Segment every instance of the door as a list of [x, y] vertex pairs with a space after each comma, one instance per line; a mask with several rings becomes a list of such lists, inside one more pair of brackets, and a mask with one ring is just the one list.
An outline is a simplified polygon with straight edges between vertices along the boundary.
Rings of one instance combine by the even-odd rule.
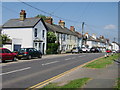
[[5, 54], [4, 52], [6, 59], [7, 60], [12, 60], [14, 56], [11, 51], [7, 50], [9, 49], [4, 49]]
[[43, 49], [42, 54], [44, 54], [45, 43], [43, 43]]
[[37, 49], [37, 44], [39, 43], [35, 42], [34, 44], [34, 48]]
[[14, 44], [14, 51], [19, 51], [17, 50], [21, 48], [21, 45], [18, 45]]

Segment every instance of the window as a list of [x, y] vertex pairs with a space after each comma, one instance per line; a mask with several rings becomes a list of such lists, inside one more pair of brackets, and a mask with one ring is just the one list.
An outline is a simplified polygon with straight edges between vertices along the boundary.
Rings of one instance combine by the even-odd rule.
[[67, 35], [67, 39], [69, 39], [69, 35]]
[[43, 39], [45, 36], [45, 30], [43, 30], [42, 35]]
[[7, 53], [13, 53], [7, 49], [4, 49], [4, 52]]
[[63, 41], [65, 41], [65, 34], [63, 34]]
[[34, 35], [36, 38], [37, 36], [37, 28], [35, 28]]
[[31, 52], [34, 50], [32, 48], [28, 50]]
[[70, 42], [72, 38], [70, 34]]

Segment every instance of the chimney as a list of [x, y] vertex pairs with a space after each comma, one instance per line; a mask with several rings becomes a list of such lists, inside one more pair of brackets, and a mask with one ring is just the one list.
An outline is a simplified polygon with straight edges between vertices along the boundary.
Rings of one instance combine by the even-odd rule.
[[51, 17], [46, 17], [45, 22], [51, 24], [52, 26], [53, 22], [53, 18]]
[[96, 35], [96, 34], [93, 33], [92, 36], [95, 40], [97, 38]]
[[74, 26], [70, 26], [70, 30], [72, 31], [76, 31], [75, 30]]
[[65, 22], [61, 20], [60, 19], [59, 24], [63, 29], [65, 26]]
[[24, 21], [26, 17], [26, 13], [25, 10], [21, 10], [20, 15], [20, 20], [23, 21]]

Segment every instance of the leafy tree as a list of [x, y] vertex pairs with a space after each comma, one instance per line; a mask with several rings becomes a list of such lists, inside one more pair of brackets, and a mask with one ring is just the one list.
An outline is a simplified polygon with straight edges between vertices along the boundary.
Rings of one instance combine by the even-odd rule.
[[47, 32], [47, 49], [46, 53], [49, 54], [57, 54], [58, 52], [59, 43], [54, 42], [57, 40], [55, 33], [51, 32]]
[[50, 43], [55, 43], [55, 42], [57, 39], [55, 33], [51, 32], [47, 32], [47, 42]]
[[41, 14], [36, 16], [37, 17], [39, 17], [43, 19], [44, 20], [46, 20], [46, 16]]
[[2, 34], [0, 35], [0, 39], [1, 39], [3, 44], [4, 44], [9, 41], [11, 40], [7, 34]]

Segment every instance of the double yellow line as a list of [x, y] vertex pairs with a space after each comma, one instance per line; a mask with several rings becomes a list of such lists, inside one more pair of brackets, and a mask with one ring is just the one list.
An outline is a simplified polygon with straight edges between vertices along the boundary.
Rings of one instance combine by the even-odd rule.
[[54, 80], [55, 80], [65, 75], [66, 74], [71, 72], [81, 67], [85, 66], [85, 65], [94, 61], [100, 58], [101, 58], [105, 57], [103, 56], [98, 58], [83, 64], [69, 70], [58, 75], [44, 81], [37, 84], [26, 89], [27, 90], [32, 90], [30, 89], [34, 90], [36, 88], [40, 88], [44, 86], [45, 85], [46, 85]]

